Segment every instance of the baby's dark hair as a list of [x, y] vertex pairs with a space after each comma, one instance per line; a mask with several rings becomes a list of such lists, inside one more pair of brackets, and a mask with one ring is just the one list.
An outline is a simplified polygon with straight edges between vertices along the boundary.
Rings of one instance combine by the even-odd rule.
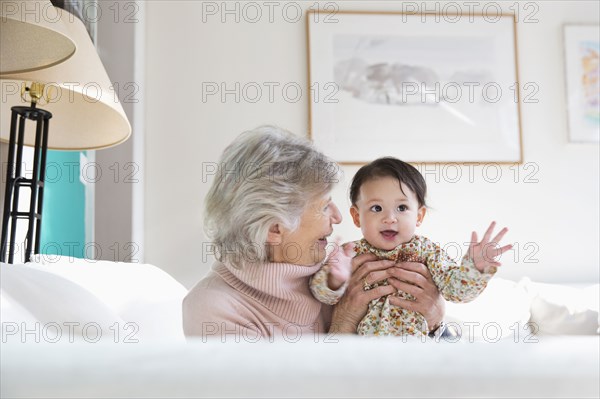
[[356, 205], [360, 192], [361, 186], [366, 182], [377, 178], [390, 177], [397, 179], [400, 183], [400, 189], [406, 195], [402, 189], [402, 182], [415, 193], [420, 207], [426, 205], [425, 199], [427, 189], [425, 180], [419, 171], [411, 165], [398, 159], [391, 157], [383, 157], [361, 167], [355, 175], [350, 188], [350, 198], [352, 205]]

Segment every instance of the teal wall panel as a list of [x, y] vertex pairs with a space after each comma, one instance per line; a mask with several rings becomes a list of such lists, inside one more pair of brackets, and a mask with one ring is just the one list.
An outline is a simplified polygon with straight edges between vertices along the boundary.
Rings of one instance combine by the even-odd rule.
[[85, 186], [80, 180], [80, 152], [66, 151], [53, 151], [49, 150], [47, 154], [46, 180], [44, 192], [44, 200], [42, 216], [42, 227], [40, 241], [40, 253], [45, 254], [55, 254], [83, 258], [85, 253]]

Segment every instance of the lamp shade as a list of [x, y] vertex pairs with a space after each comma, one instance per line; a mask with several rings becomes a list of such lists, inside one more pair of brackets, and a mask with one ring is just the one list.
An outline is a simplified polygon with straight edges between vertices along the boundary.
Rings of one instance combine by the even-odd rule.
[[24, 72], [37, 70], [61, 63], [73, 55], [76, 49], [75, 44], [69, 37], [60, 15], [48, 0], [43, 1], [29, 0], [0, 0], [0, 74]]
[[[76, 44], [76, 52], [64, 62], [48, 68], [29, 72], [4, 74], [0, 78], [1, 91], [0, 140], [9, 141], [11, 107], [17, 105], [29, 105], [27, 100], [22, 98], [21, 88], [25, 82], [28, 86], [32, 81], [45, 84], [46, 100], [42, 99], [38, 106], [53, 114], [50, 124], [50, 131], [48, 139], [48, 148], [62, 150], [80, 150], [105, 148], [124, 142], [131, 134], [131, 127], [104, 68], [83, 24], [78, 18], [61, 9], [55, 9], [66, 28], [68, 35]], [[30, 146], [35, 145], [35, 129], [33, 123], [26, 127], [24, 144]]]

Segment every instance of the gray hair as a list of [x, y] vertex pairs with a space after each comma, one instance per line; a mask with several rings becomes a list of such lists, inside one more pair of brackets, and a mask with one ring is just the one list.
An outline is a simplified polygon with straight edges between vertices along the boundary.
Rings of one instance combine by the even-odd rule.
[[270, 227], [276, 223], [292, 231], [298, 228], [301, 217], [309, 202], [330, 192], [341, 176], [339, 165], [316, 149], [310, 141], [274, 126], [263, 126], [242, 133], [224, 150], [216, 172], [215, 178], [205, 200], [204, 226], [206, 234], [213, 242], [218, 260], [240, 268], [246, 259], [254, 263], [268, 262], [266, 243]]

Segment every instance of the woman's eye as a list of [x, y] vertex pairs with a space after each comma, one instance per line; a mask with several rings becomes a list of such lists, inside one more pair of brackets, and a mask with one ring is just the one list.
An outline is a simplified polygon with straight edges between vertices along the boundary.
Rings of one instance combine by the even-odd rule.
[[406, 211], [409, 208], [405, 205], [400, 205], [399, 207], [398, 205], [398, 210], [402, 212]]
[[382, 207], [379, 205], [373, 205], [370, 209], [371, 211], [376, 212], [380, 212], [382, 211]]

